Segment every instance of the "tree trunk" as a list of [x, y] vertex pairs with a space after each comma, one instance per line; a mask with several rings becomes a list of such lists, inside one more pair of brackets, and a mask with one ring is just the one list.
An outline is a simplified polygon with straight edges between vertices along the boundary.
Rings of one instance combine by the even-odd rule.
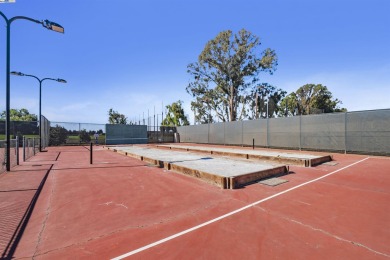
[[234, 87], [233, 84], [230, 88], [230, 96], [229, 100], [230, 114], [230, 121], [234, 121], [236, 120], [235, 115], [236, 109], [234, 100], [235, 94]]

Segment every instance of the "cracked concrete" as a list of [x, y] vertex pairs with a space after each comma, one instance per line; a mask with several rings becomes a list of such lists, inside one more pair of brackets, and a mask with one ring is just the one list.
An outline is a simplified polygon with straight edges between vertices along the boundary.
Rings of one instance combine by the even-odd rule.
[[36, 246], [33, 254], [32, 259], [35, 259], [37, 253], [39, 249], [40, 243], [41, 245], [42, 235], [45, 231], [46, 223], [47, 221], [51, 212], [51, 208], [53, 195], [55, 190], [55, 185], [56, 179], [49, 173], [48, 178], [50, 178], [53, 183], [51, 187], [51, 190], [48, 205], [45, 213], [45, 217], [42, 224], [42, 227], [38, 235], [38, 238]]
[[100, 204], [98, 205], [104, 205], [108, 206], [114, 204], [112, 205], [123, 207], [127, 209], [129, 208], [125, 205], [123, 204], [125, 203], [115, 203], [111, 201], [109, 202], [108, 202]]

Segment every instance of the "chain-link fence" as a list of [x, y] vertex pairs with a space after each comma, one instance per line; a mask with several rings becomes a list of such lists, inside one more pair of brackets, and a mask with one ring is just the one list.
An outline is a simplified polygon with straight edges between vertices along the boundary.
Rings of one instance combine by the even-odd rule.
[[356, 153], [381, 154], [390, 155], [390, 109], [378, 110], [353, 112], [310, 115], [290, 117], [262, 119], [250, 121], [240, 121], [221, 123], [177, 127], [181, 142], [235, 145], [267, 147], [297, 149], [337, 151]]
[[38, 152], [39, 152], [39, 138], [29, 138], [23, 137], [22, 144], [22, 156], [24, 162], [33, 156]]
[[[11, 139], [10, 142], [10, 167], [12, 167], [16, 166], [19, 162], [19, 149], [17, 146], [17, 140], [15, 139]], [[0, 156], [1, 164], [0, 173], [6, 171], [6, 165], [7, 159], [6, 148], [7, 146], [6, 141], [2, 140], [0, 142]]]
[[90, 143], [92, 141], [99, 144], [105, 144], [106, 136], [106, 124], [77, 123], [67, 122], [50, 122], [50, 133], [49, 146], [68, 145], [77, 145]]
[[[10, 156], [10, 168], [11, 168], [19, 164], [19, 149], [21, 149], [23, 137], [30, 138], [37, 138], [39, 141], [39, 125], [37, 121], [11, 121], [10, 124]], [[4, 121], [0, 121], [0, 153], [1, 167], [0, 172], [6, 171], [6, 164], [7, 160], [6, 156], [6, 138], [5, 134], [6, 122]]]
[[[37, 121], [11, 121], [10, 124], [10, 133], [11, 139], [15, 139], [17, 135], [18, 136], [20, 137], [25, 136], [39, 136], [39, 125]], [[5, 139], [5, 128], [6, 122], [4, 121], [0, 121], [0, 135], [4, 138], [0, 138], [1, 139]]]
[[177, 132], [176, 127], [160, 126], [148, 126], [148, 130], [147, 135], [148, 139], [148, 143], [165, 143], [174, 142], [174, 134]]
[[[11, 161], [10, 168], [11, 168], [19, 164], [21, 160], [25, 161], [36, 154], [39, 150], [39, 137], [33, 138], [24, 137], [20, 141], [18, 137], [15, 139], [11, 139], [10, 142], [11, 151], [10, 152], [10, 163]], [[0, 156], [1, 164], [0, 173], [6, 171], [6, 141], [2, 140], [0, 142]]]
[[[49, 146], [68, 145], [80, 145], [90, 143], [91, 141], [98, 144], [107, 144], [108, 139], [110, 143], [115, 138], [115, 143], [122, 142], [119, 140], [133, 138], [140, 137], [134, 132], [133, 134], [130, 130], [125, 133], [121, 129], [120, 133], [113, 131], [108, 132], [107, 128], [109, 124], [76, 123], [68, 122], [49, 122], [50, 130]], [[147, 136], [141, 138], [147, 138], [146, 142], [150, 143], [173, 142], [176, 131], [176, 127], [144, 125], [147, 131]], [[138, 127], [142, 127], [142, 125], [133, 125], [135, 130]], [[127, 143], [124, 140], [123, 143]]]

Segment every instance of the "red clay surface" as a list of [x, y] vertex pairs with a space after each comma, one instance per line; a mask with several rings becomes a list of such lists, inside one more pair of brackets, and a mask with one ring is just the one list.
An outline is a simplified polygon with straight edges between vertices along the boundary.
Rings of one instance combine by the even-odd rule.
[[[138, 160], [105, 150], [100, 147], [94, 147], [94, 163], [89, 165], [89, 151], [84, 147], [49, 147], [48, 152], [40, 153], [21, 166], [13, 168], [11, 173], [0, 175], [0, 190], [10, 189], [12, 181], [5, 185], [2, 180], [27, 171], [31, 180], [26, 179], [20, 189], [29, 189], [41, 181], [47, 167], [53, 165], [26, 227], [13, 255], [14, 259], [111, 259], [141, 249], [127, 259], [390, 259], [390, 158], [353, 155], [333, 154], [336, 166], [322, 165], [310, 168], [290, 166], [292, 173], [282, 177], [290, 182], [274, 187], [254, 184], [235, 190], [223, 190], [193, 178], [150, 166]], [[2, 204], [14, 192], [0, 192]], [[0, 219], [2, 228], [12, 231], [12, 226]], [[29, 198], [19, 195], [19, 200], [29, 203]]]

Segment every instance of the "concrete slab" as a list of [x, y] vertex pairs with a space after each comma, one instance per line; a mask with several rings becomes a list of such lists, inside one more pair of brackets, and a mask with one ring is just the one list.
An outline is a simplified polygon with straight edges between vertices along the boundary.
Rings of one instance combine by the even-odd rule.
[[314, 166], [322, 163], [331, 161], [332, 159], [331, 155], [327, 155], [321, 156], [308, 154], [296, 153], [290, 152], [292, 153], [273, 151], [258, 150], [254, 150], [235, 148], [223, 148], [204, 146], [179, 145], [175, 144], [175, 145], [170, 144], [168, 145], [159, 145], [156, 147], [163, 148], [181, 150], [189, 151], [202, 152], [206, 152], [215, 155], [220, 155], [236, 157], [244, 158], [249, 159], [256, 159], [272, 161], [280, 163], [308, 167]]
[[209, 183], [225, 189], [234, 189], [249, 183], [280, 174], [288, 173], [288, 169], [285, 165], [260, 162], [243, 161], [230, 158], [219, 158], [204, 156], [198, 154], [160, 149], [147, 147], [129, 146], [119, 146], [117, 147], [107, 147], [107, 149], [154, 164], [166, 169], [198, 178]]

